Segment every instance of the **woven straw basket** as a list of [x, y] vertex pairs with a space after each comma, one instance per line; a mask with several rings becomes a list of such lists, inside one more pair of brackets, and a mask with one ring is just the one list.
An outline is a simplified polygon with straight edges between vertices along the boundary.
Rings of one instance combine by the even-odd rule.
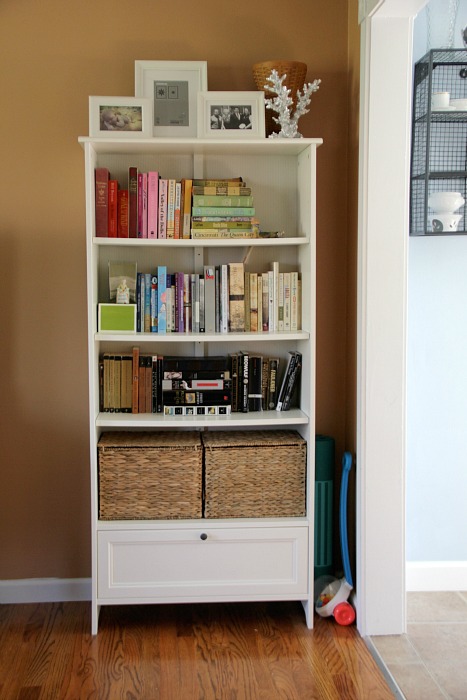
[[[286, 87], [291, 90], [290, 96], [293, 101], [293, 105], [292, 112], [296, 105], [296, 96], [297, 90], [301, 90], [306, 80], [307, 66], [304, 62], [290, 61], [272, 60], [253, 64], [253, 74], [257, 89], [265, 92], [265, 97], [276, 97], [275, 93], [270, 92], [264, 88], [273, 69], [277, 70], [280, 78], [285, 74], [287, 75], [285, 82]], [[277, 133], [280, 129], [279, 125], [273, 121], [273, 117], [278, 115], [272, 110], [266, 108], [265, 112], [266, 132], [266, 137], [273, 133]]]
[[306, 441], [295, 431], [279, 431], [207, 432], [202, 434], [205, 458], [205, 503], [204, 514], [205, 518], [276, 517], [291, 517], [304, 516], [306, 512]]
[[182, 431], [140, 432], [122, 431], [103, 433], [98, 444], [99, 472], [99, 516], [103, 520], [126, 519], [157, 519], [202, 518], [202, 466], [203, 450], [199, 433]]

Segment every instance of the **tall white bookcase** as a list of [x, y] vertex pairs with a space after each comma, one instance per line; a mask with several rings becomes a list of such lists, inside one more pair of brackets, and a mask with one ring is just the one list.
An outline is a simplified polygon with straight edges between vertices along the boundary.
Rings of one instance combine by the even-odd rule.
[[[323, 142], [319, 139], [206, 140], [157, 138], [144, 140], [79, 138], [85, 154], [90, 443], [92, 518], [92, 633], [96, 635], [101, 605], [196, 602], [301, 600], [308, 627], [313, 627], [313, 609], [315, 349], [316, 148]], [[97, 445], [101, 432], [114, 430], [190, 430], [289, 429], [296, 429], [307, 442], [306, 517], [276, 518], [106, 521], [99, 519]], [[202, 272], [203, 265], [245, 261], [245, 270], [267, 271], [275, 260], [283, 270], [299, 270], [302, 288], [301, 331], [213, 334], [171, 333], [100, 334], [97, 329], [97, 303], [108, 301], [108, 262], [112, 260], [137, 261], [139, 269], [149, 271], [164, 263], [170, 271]], [[240, 349], [285, 359], [290, 349], [302, 352], [300, 407], [285, 411], [267, 411], [216, 416], [165, 416], [161, 414], [102, 413], [99, 409], [99, 359], [103, 352], [130, 352], [135, 345], [144, 353], [186, 355], [227, 355]], [[144, 171], [157, 170], [164, 178], [222, 178], [242, 176], [251, 185], [262, 230], [283, 231], [283, 237], [262, 239], [159, 240], [102, 238], [95, 237], [94, 168], [106, 166], [122, 187], [126, 187], [129, 165]]]

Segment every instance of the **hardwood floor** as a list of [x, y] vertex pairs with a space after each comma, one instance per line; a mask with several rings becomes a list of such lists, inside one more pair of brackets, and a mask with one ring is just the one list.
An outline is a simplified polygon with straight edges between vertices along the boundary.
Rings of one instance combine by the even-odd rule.
[[316, 618], [314, 631], [306, 628], [300, 603], [183, 605], [106, 607], [101, 610], [99, 633], [95, 638], [90, 635], [90, 606], [86, 602], [71, 603], [0, 605], [0, 697], [4, 700], [219, 700], [373, 700], [388, 700], [394, 697], [366, 646], [353, 627], [339, 627], [333, 620]]

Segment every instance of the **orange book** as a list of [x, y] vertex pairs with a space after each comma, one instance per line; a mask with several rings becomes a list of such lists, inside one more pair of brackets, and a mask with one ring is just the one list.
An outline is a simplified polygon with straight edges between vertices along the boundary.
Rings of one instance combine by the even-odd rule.
[[132, 356], [132, 413], [139, 413], [139, 347], [133, 347]]

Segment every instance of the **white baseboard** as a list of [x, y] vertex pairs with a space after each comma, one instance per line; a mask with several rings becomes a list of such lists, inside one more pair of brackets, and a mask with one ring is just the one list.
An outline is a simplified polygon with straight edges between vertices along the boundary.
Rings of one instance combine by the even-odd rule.
[[422, 591], [432, 592], [441, 591], [467, 591], [467, 561], [427, 561], [423, 562], [417, 561], [415, 562], [406, 562], [406, 590], [409, 592]]
[[91, 600], [91, 579], [69, 579], [47, 578], [45, 579], [32, 579], [10, 580], [0, 581], [0, 604], [29, 603], [55, 602], [78, 601], [86, 601]]

